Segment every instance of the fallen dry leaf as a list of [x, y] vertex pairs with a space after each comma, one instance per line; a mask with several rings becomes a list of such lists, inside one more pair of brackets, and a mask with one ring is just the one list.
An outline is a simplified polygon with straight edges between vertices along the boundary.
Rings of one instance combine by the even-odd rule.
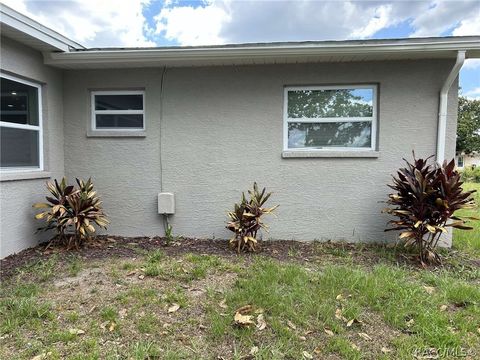
[[442, 311], [442, 312], [447, 310], [448, 306], [446, 305], [441, 305], [440, 307], [440, 311]]
[[433, 287], [427, 286], [423, 286], [423, 287], [428, 294], [433, 294], [435, 292], [435, 288]]
[[223, 299], [219, 304], [220, 307], [224, 309], [227, 309], [228, 307], [226, 304], [226, 299]]
[[259, 349], [257, 346], [253, 346], [250, 350], [249, 354], [252, 356], [253, 356], [258, 353]]
[[48, 353], [43, 353], [39, 355], [37, 355], [30, 360], [42, 360], [47, 358], [51, 356], [52, 353], [50, 352], [46, 352]]
[[332, 336], [334, 336], [334, 332], [329, 328], [328, 327], [324, 327], [324, 331], [327, 335]]
[[236, 310], [236, 314], [238, 311], [238, 313], [243, 314], [251, 312], [253, 310], [253, 306], [251, 305], [246, 305], [241, 307]]
[[180, 306], [180, 305], [173, 303], [168, 309], [168, 313], [173, 313], [179, 310]]
[[244, 315], [239, 312], [236, 312], [234, 318], [234, 320], [237, 325], [244, 326], [249, 326], [255, 323], [252, 320], [252, 315]]
[[391, 350], [385, 347], [382, 347], [381, 350], [382, 353], [386, 354], [391, 352]]
[[368, 334], [364, 333], [358, 333], [359, 336], [363, 338], [363, 339], [367, 341], [371, 341], [372, 339]]
[[110, 332], [113, 332], [114, 331], [116, 327], [116, 323], [112, 321], [110, 324], [109, 329]]
[[409, 320], [406, 322], [406, 325], [409, 327], [413, 326], [415, 322], [413, 318]]
[[143, 280], [145, 277], [145, 275], [142, 274], [137, 277], [141, 280]]
[[320, 347], [316, 347], [313, 352], [318, 355], [321, 354], [322, 350], [321, 351]]
[[296, 325], [292, 322], [289, 320], [287, 322], [287, 326], [292, 329], [295, 330], [296, 330]]
[[348, 319], [343, 316], [342, 309], [336, 309], [335, 316], [336, 318], [345, 322], [348, 322]]
[[338, 294], [336, 297], [336, 300], [342, 300], [343, 299], [343, 295], [342, 294]]
[[337, 308], [335, 312], [335, 317], [338, 319], [342, 320], [343, 318], [342, 314], [342, 310], [338, 308]]
[[306, 359], [313, 359], [313, 356], [309, 353], [307, 351], [303, 351], [303, 357]]
[[135, 275], [136, 274], [136, 270], [133, 270], [126, 274], [127, 278], [129, 276]]
[[263, 314], [259, 314], [257, 317], [257, 323], [256, 328], [260, 331], [264, 330], [266, 328], [267, 324], [265, 321], [264, 316]]
[[301, 341], [305, 341], [308, 339], [304, 336], [299, 336], [299, 338]]
[[360, 351], [360, 349], [356, 344], [352, 343], [351, 342], [351, 347], [355, 350]]
[[306, 336], [311, 334], [314, 332], [312, 330], [308, 330], [306, 331], [305, 331], [304, 335]]
[[71, 328], [73, 329], [69, 329], [69, 333], [73, 335], [81, 335], [85, 334], [85, 331], [84, 331], [80, 329], [75, 329]]
[[346, 325], [347, 327], [351, 327], [354, 324], [361, 324], [361, 320], [360, 322], [359, 320], [355, 318], [350, 320], [349, 320]]

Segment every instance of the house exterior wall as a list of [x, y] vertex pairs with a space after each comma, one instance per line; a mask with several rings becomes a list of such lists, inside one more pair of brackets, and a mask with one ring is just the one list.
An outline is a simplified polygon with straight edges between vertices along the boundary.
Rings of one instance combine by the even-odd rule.
[[[156, 210], [157, 192], [163, 191], [176, 193], [176, 214], [170, 219], [175, 235], [202, 237], [230, 238], [230, 233], [225, 229], [226, 213], [254, 181], [274, 192], [270, 204], [280, 204], [276, 216], [269, 219], [270, 233], [262, 235], [264, 239], [335, 240], [378, 242], [393, 239], [396, 235], [382, 232], [389, 217], [381, 214], [388, 191], [390, 176], [402, 163], [402, 157], [411, 158], [412, 148], [418, 157], [435, 154], [439, 90], [453, 64], [450, 60], [405, 61], [176, 68], [166, 70], [163, 96], [161, 90], [162, 69], [138, 69], [65, 71], [65, 155], [66, 173], [69, 178], [92, 176], [111, 220], [109, 234], [140, 236], [163, 234], [162, 221]], [[377, 83], [379, 87], [379, 113], [378, 158], [282, 158], [283, 136], [283, 99], [285, 86], [297, 85], [352, 84]], [[90, 90], [144, 88], [146, 92], [146, 138], [86, 137], [90, 119]], [[457, 86], [456, 81], [450, 90], [446, 153], [447, 158], [454, 157], [455, 145]]]
[[[476, 154], [472, 155], [473, 154], [469, 155], [464, 154], [466, 155], [458, 155], [456, 156], [456, 160], [457, 166], [461, 169], [465, 168], [478, 167], [480, 166], [480, 155]], [[463, 165], [462, 167], [458, 166], [459, 162], [459, 160], [458, 162], [460, 156], [463, 157]]]
[[[45, 170], [50, 173], [52, 178], [60, 178], [64, 175], [63, 126], [63, 80], [61, 71], [44, 65], [42, 54], [13, 40], [1, 37], [1, 60], [0, 67], [2, 72], [42, 84], [43, 137], [44, 143], [43, 150], [44, 154]], [[33, 203], [44, 199], [45, 193], [44, 183], [48, 174], [43, 174], [44, 178], [22, 179], [22, 175], [14, 180], [0, 181], [0, 258], [34, 245], [39, 241], [46, 239], [47, 234], [34, 234], [39, 225], [38, 221], [34, 219], [35, 210], [31, 208]]]

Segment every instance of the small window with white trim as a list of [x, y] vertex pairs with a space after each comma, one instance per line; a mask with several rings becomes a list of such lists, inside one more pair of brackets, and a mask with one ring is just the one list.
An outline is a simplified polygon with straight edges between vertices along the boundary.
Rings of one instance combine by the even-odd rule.
[[284, 150], [299, 150], [306, 151], [313, 150], [317, 151], [322, 150], [352, 151], [376, 150], [377, 108], [377, 85], [344, 85], [342, 86], [318, 86], [286, 87], [284, 101]]
[[91, 99], [92, 103], [92, 130], [120, 130], [124, 131], [133, 130], [145, 130], [144, 115], [144, 91], [138, 91], [92, 91]]
[[42, 114], [41, 107], [41, 85], [9, 75], [1, 73], [0, 78], [1, 100], [0, 123], [0, 165], [2, 172], [9, 171], [26, 171], [43, 170]]

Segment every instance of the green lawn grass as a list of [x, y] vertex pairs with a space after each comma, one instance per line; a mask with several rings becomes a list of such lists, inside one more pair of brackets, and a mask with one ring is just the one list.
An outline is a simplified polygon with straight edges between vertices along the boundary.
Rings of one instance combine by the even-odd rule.
[[[453, 233], [453, 247], [461, 250], [470, 252], [476, 255], [476, 256], [480, 256], [480, 220], [470, 221], [469, 225], [475, 229], [468, 231], [459, 230], [455, 229]], [[463, 186], [464, 190], [478, 190], [474, 195], [477, 204], [477, 208], [473, 209], [466, 210], [462, 210], [458, 211], [459, 215], [480, 217], [480, 183], [465, 183]]]
[[[99, 359], [326, 359], [391, 359], [432, 358], [434, 350], [440, 353], [440, 359], [466, 355], [475, 358], [480, 354], [480, 270], [471, 264], [472, 254], [450, 255], [444, 267], [429, 269], [398, 263], [397, 250], [386, 247], [351, 246], [313, 243], [307, 255], [301, 255], [302, 247], [287, 249], [285, 259], [277, 260], [261, 255], [232, 257], [192, 254], [170, 256], [159, 250], [149, 252], [141, 251], [133, 258], [110, 258], [95, 260], [72, 257], [62, 260], [54, 256], [22, 268], [12, 277], [3, 282], [0, 289], [0, 359]], [[253, 325], [245, 327], [237, 325], [233, 319], [237, 309], [251, 304], [249, 312]], [[266, 328], [258, 329], [259, 315], [265, 320]]]

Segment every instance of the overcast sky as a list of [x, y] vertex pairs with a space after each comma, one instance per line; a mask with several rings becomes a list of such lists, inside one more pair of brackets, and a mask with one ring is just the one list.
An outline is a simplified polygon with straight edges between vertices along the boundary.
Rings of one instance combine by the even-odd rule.
[[[80, 43], [88, 47], [132, 46], [197, 45], [254, 42], [309, 40], [332, 40], [462, 35], [480, 35], [480, 0], [450, 1], [429, 0], [423, 1], [398, 0], [394, 1], [313, 1], [309, 0], [283, 1], [276, 0], [264, 1], [214, 0], [197, 1], [157, 0], [67, 0], [60, 1], [40, 0], [0, 0], [5, 4]], [[467, 61], [461, 75], [462, 95], [480, 99], [480, 61]]]

